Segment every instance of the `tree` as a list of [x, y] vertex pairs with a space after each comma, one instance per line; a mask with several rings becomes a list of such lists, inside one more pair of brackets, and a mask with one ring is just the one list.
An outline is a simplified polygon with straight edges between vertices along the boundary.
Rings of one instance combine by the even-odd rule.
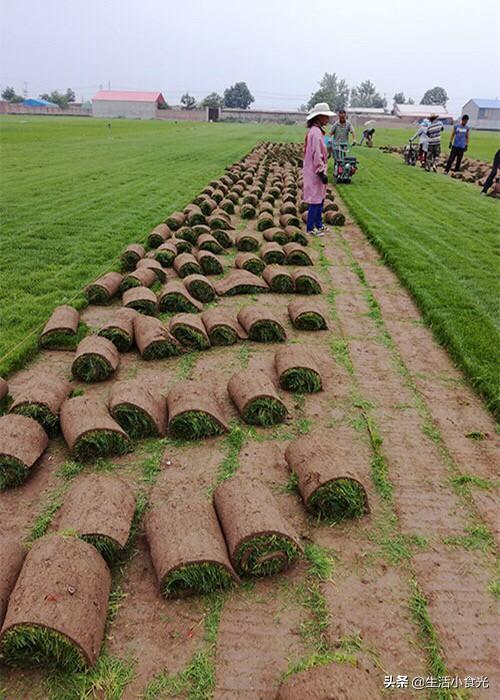
[[298, 110], [296, 111], [303, 112], [305, 112], [304, 113], [308, 111], [308, 108], [306, 104], [301, 104], [298, 108]]
[[224, 91], [223, 103], [226, 108], [248, 109], [255, 100], [248, 87], [245, 81], [241, 81], [236, 83]]
[[212, 92], [204, 98], [200, 104], [200, 107], [205, 108], [216, 108], [222, 106], [223, 99], [217, 92]]
[[427, 90], [421, 100], [420, 104], [429, 105], [441, 105], [445, 107], [448, 100], [448, 96], [446, 91], [444, 88], [436, 86], [434, 88]]
[[365, 80], [358, 86], [352, 89], [351, 94], [350, 107], [366, 107], [385, 108], [387, 105], [387, 101], [377, 92], [375, 87], [370, 80]]
[[16, 94], [14, 88], [8, 85], [1, 94], [2, 99], [12, 103], [19, 103], [23, 101], [23, 97]]
[[57, 105], [62, 109], [66, 109], [68, 106], [68, 104], [75, 101], [75, 94], [72, 89], [68, 88], [65, 93], [61, 93], [57, 90], [52, 91], [50, 94], [46, 93], [40, 95], [39, 98], [51, 102]]
[[191, 110], [196, 108], [196, 99], [187, 92], [182, 96], [180, 101], [183, 107], [182, 108], [187, 110]]
[[397, 92], [393, 97], [393, 102], [396, 104], [405, 104], [406, 100], [403, 92]]
[[415, 103], [414, 99], [410, 97], [411, 98], [408, 98], [407, 104], [412, 105], [416, 104]]
[[307, 109], [311, 109], [317, 102], [327, 102], [331, 109], [338, 112], [341, 109], [346, 108], [349, 98], [349, 88], [345, 80], [338, 80], [335, 73], [330, 74], [326, 72], [323, 77], [319, 82], [320, 88], [312, 94], [307, 105]]

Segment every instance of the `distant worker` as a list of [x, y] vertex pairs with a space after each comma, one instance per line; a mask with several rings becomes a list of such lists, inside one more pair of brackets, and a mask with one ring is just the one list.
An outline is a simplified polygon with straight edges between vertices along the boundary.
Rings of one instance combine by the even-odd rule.
[[438, 118], [438, 114], [432, 113], [429, 118], [430, 123], [427, 128], [426, 133], [428, 140], [428, 149], [426, 166], [426, 170], [430, 170], [437, 171], [437, 159], [439, 158], [441, 151], [441, 133], [444, 129], [442, 122]]
[[449, 147], [451, 150], [445, 169], [445, 173], [448, 174], [455, 160], [456, 160], [455, 169], [454, 167], [455, 172], [459, 172], [464, 152], [468, 149], [470, 128], [468, 125], [469, 115], [463, 114], [460, 124], [454, 125], [450, 139]]
[[419, 146], [418, 159], [422, 168], [425, 167], [427, 159], [428, 145], [427, 128], [430, 124], [430, 120], [424, 119], [421, 123], [417, 131], [414, 136], [409, 139], [411, 144], [417, 137], [418, 139]]
[[355, 132], [351, 122], [347, 118], [345, 109], [340, 109], [338, 115], [338, 120], [334, 122], [330, 132], [332, 139], [332, 146], [335, 151], [335, 146], [343, 145], [344, 146], [348, 145], [349, 141], [349, 135], [352, 134], [353, 142], [353, 146], [355, 143]]
[[373, 145], [373, 136], [375, 132], [375, 128], [368, 128], [370, 129], [366, 129], [362, 132], [362, 136], [359, 145], [362, 145], [365, 139], [368, 147], [372, 147]]
[[308, 205], [308, 211], [306, 227], [308, 234], [315, 236], [324, 236], [325, 229], [322, 219], [323, 205], [326, 194], [328, 158], [327, 149], [325, 142], [325, 132], [324, 128], [335, 113], [331, 111], [327, 103], [317, 103], [306, 117], [307, 132], [304, 146], [303, 169], [303, 199]]
[[495, 196], [497, 196], [498, 189], [497, 174], [500, 167], [500, 149], [498, 149], [494, 157], [492, 168], [482, 188], [481, 193], [483, 196], [487, 194], [489, 188], [495, 183]]

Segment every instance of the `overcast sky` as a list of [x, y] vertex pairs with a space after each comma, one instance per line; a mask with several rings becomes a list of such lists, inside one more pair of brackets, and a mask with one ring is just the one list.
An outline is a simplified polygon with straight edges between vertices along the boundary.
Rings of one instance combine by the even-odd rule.
[[171, 105], [187, 90], [198, 99], [213, 91], [221, 92], [235, 81], [245, 80], [256, 99], [254, 107], [295, 109], [307, 100], [325, 71], [335, 72], [352, 86], [369, 77], [391, 104], [393, 93], [402, 90], [418, 102], [426, 89], [440, 84], [450, 95], [449, 109], [456, 114], [470, 97], [500, 98], [500, 3], [496, 0], [415, 0], [357, 0], [353, 2], [334, 0], [79, 0], [0, 0], [0, 86], [12, 85], [21, 94], [26, 80], [29, 97], [72, 86], [79, 98], [91, 98], [100, 85], [116, 89], [160, 90]]

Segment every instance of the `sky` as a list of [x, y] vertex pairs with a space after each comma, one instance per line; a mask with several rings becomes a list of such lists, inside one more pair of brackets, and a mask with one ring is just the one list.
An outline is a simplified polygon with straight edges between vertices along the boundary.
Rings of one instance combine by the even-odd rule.
[[236, 81], [246, 81], [256, 100], [252, 107], [293, 110], [307, 101], [325, 72], [334, 72], [352, 87], [369, 78], [391, 105], [394, 92], [402, 91], [418, 103], [426, 89], [437, 85], [445, 88], [450, 98], [448, 109], [456, 115], [468, 98], [500, 98], [500, 3], [496, 0], [415, 0], [358, 0], [354, 3], [333, 0], [89, 0], [0, 0], [0, 89], [11, 84], [20, 95], [26, 88], [30, 98], [54, 90], [74, 89], [78, 100], [91, 98], [99, 88], [161, 91], [170, 104], [176, 104], [186, 90], [199, 100], [212, 91], [221, 92]]

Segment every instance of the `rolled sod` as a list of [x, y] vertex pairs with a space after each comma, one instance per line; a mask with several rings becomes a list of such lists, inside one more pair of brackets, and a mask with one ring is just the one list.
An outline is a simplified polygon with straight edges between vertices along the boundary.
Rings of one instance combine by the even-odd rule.
[[230, 311], [218, 307], [204, 311], [201, 316], [203, 322], [210, 340], [211, 345], [216, 346], [226, 346], [235, 344], [239, 340], [247, 339], [247, 335]]
[[131, 308], [121, 307], [115, 311], [109, 321], [104, 324], [99, 331], [98, 335], [108, 339], [113, 343], [119, 352], [126, 352], [130, 350], [134, 341], [134, 329], [133, 325], [137, 312]]
[[199, 263], [193, 255], [189, 253], [183, 253], [174, 258], [174, 268], [178, 275], [182, 278], [192, 274], [201, 274], [201, 269]]
[[295, 288], [295, 292], [298, 294], [311, 295], [322, 294], [322, 287], [318, 276], [314, 271], [305, 269], [296, 269], [291, 274]]
[[111, 582], [111, 575], [106, 563], [95, 548], [76, 537], [65, 537], [53, 535], [36, 540], [28, 553], [10, 598], [4, 623], [0, 633], [0, 646], [4, 660], [10, 664], [23, 664], [59, 667], [73, 673], [88, 666], [93, 666], [97, 660], [103, 640]]
[[108, 400], [108, 407], [111, 415], [132, 439], [137, 439], [154, 436], [162, 436], [166, 433], [167, 415], [166, 399], [158, 388], [144, 383], [142, 379], [133, 379], [114, 383], [111, 389]]
[[322, 378], [319, 368], [310, 351], [305, 345], [288, 345], [278, 350], [275, 355], [275, 365], [280, 385], [283, 389], [294, 392], [301, 393], [314, 393], [322, 390]]
[[278, 293], [293, 293], [294, 289], [294, 285], [292, 277], [289, 271], [285, 268], [278, 265], [267, 265], [262, 274], [263, 278], [269, 286], [272, 291]]
[[306, 670], [288, 676], [282, 683], [274, 700], [324, 700], [328, 698], [347, 700], [353, 700], [377, 698], [381, 697], [380, 690], [380, 682], [377, 674], [368, 674], [363, 666], [355, 667], [350, 663], [335, 662], [324, 665], [314, 665]]
[[222, 279], [215, 282], [214, 284], [216, 291], [219, 296], [232, 296], [240, 294], [252, 294], [269, 292], [269, 288], [266, 282], [261, 278], [246, 270], [235, 270], [230, 271], [228, 275]]
[[202, 594], [225, 589], [237, 582], [238, 578], [230, 562], [226, 546], [213, 504], [206, 498], [205, 494], [198, 492], [189, 485], [178, 484], [159, 490], [155, 487], [151, 499], [152, 503], [145, 522], [145, 528], [151, 556], [161, 593], [166, 599], [195, 594]]
[[180, 312], [197, 313], [203, 309], [203, 304], [192, 296], [182, 281], [174, 279], [169, 281], [162, 289], [159, 294], [158, 303], [160, 312]]
[[271, 228], [275, 227], [275, 224], [272, 213], [266, 212], [262, 212], [258, 217], [256, 225], [258, 231], [264, 231]]
[[295, 203], [291, 202], [287, 202], [287, 203], [282, 204], [280, 208], [280, 215], [284, 215], [288, 214], [297, 215], [297, 207]]
[[58, 514], [57, 521], [58, 532], [74, 531], [79, 537], [95, 547], [108, 562], [112, 562], [118, 553], [126, 546], [129, 539], [135, 508], [135, 496], [128, 483], [124, 480], [112, 475], [94, 473], [79, 477], [72, 485]]
[[83, 339], [78, 345], [72, 365], [72, 372], [74, 377], [86, 382], [94, 382], [103, 381], [107, 379], [115, 372], [119, 365], [120, 361], [120, 355], [114, 344], [106, 338], [93, 334]]
[[[259, 217], [264, 214], [269, 214], [272, 216], [274, 212], [274, 208], [273, 204], [270, 203], [263, 200], [260, 206], [258, 211]], [[265, 228], [271, 228], [266, 226], [263, 230], [267, 229]]]
[[286, 258], [286, 264], [291, 265], [309, 266], [314, 264], [311, 256], [305, 247], [298, 243], [288, 243], [283, 246], [283, 248]]
[[285, 233], [287, 237], [287, 243], [297, 243], [303, 246], [308, 246], [308, 239], [307, 234], [298, 228], [293, 226], [286, 226]]
[[154, 255], [156, 260], [164, 267], [172, 267], [175, 258], [177, 254], [177, 249], [174, 243], [168, 241], [165, 243], [160, 245], [156, 250]]
[[[226, 195], [225, 199], [221, 204], [225, 202], [230, 202], [234, 205], [238, 204], [239, 200], [239, 196], [238, 193], [233, 191], [229, 191]], [[232, 212], [227, 211], [227, 213], [235, 213], [234, 209]], [[225, 210], [223, 206], [220, 207], [224, 210]]]
[[216, 297], [215, 289], [212, 282], [203, 275], [193, 274], [194, 275], [189, 275], [183, 279], [183, 283], [190, 294], [195, 298], [202, 303], [207, 303], [214, 300]]
[[260, 254], [262, 259], [266, 265], [276, 264], [280, 265], [285, 263], [285, 254], [282, 246], [275, 242], [267, 242], [261, 247]]
[[172, 235], [172, 233], [170, 229], [165, 223], [161, 223], [154, 228], [148, 235], [148, 245], [152, 248], [156, 248], [160, 245], [168, 240]]
[[118, 292], [124, 276], [118, 272], [108, 272], [90, 284], [85, 289], [85, 295], [89, 303], [89, 304], [100, 305], [104, 305], [109, 304], [112, 298], [115, 297]]
[[325, 222], [330, 225], [341, 226], [345, 225], [345, 217], [343, 213], [332, 211], [327, 211], [324, 216]]
[[222, 253], [224, 249], [222, 245], [210, 234], [202, 234], [198, 240], [198, 246], [199, 250], [203, 250], [211, 252], [214, 254], [218, 254]]
[[195, 204], [189, 204], [184, 208], [184, 213], [186, 217], [186, 223], [191, 227], [195, 225], [203, 225], [207, 222], [205, 216], [201, 210], [200, 207]]
[[217, 206], [223, 201], [225, 194], [223, 190], [218, 188], [215, 188], [212, 193], [212, 197], [217, 204]]
[[259, 197], [255, 194], [253, 194], [249, 192], [243, 197], [242, 203], [243, 205], [248, 204], [253, 205], [251, 206], [256, 207], [259, 201]]
[[216, 229], [231, 230], [234, 228], [231, 222], [230, 216], [225, 212], [219, 209], [218, 209], [207, 219], [207, 223], [211, 229]]
[[221, 201], [219, 205], [221, 209], [230, 215], [235, 213], [235, 205], [233, 201], [227, 197]]
[[231, 247], [234, 243], [234, 239], [229, 232], [222, 229], [212, 229], [211, 235], [219, 242], [222, 247], [226, 249]]
[[229, 428], [221, 408], [215, 395], [209, 390], [205, 384], [188, 380], [176, 384], [169, 392], [167, 398], [168, 424], [168, 433], [174, 437], [189, 440], [196, 440], [228, 432]]
[[10, 408], [10, 412], [32, 418], [38, 422], [51, 438], [57, 433], [59, 426], [59, 415], [61, 406], [72, 390], [71, 384], [62, 376], [45, 371], [32, 375], [29, 379], [15, 395], [13, 402]]
[[206, 217], [210, 216], [213, 211], [217, 209], [217, 202], [213, 199], [207, 195], [200, 199], [198, 204], [202, 212]]
[[[140, 260], [137, 266], [137, 271], [143, 269], [147, 269], [152, 270], [155, 274], [156, 280], [163, 284], [167, 281], [167, 275], [163, 267], [159, 261], [153, 258], [145, 258]], [[145, 286], [150, 286], [146, 284]]]
[[68, 447], [81, 462], [94, 461], [99, 458], [114, 455], [121, 455], [131, 451], [132, 447], [129, 437], [117, 422], [110, 415], [105, 405], [84, 395], [65, 400], [61, 409], [60, 418], [61, 430]]
[[300, 437], [289, 444], [285, 453], [286, 460], [292, 472], [297, 475], [299, 490], [307, 510], [319, 520], [330, 524], [347, 519], [360, 517], [369, 511], [367, 495], [363, 483], [369, 479], [370, 466], [361, 451], [356, 449], [357, 438], [352, 428], [339, 427], [328, 435], [315, 433]]
[[247, 220], [252, 219], [256, 217], [256, 207], [252, 204], [247, 202], [242, 204], [240, 208], [240, 218]]
[[282, 229], [275, 227], [264, 230], [263, 234], [264, 240], [271, 242], [275, 242], [283, 246], [289, 240], [286, 234]]
[[37, 421], [29, 417], [13, 413], [0, 417], [0, 490], [19, 485], [26, 479], [30, 471], [44, 452], [48, 444], [48, 435]]
[[239, 322], [248, 335], [249, 339], [258, 342], [284, 342], [286, 339], [286, 331], [284, 327], [271, 310], [261, 305], [254, 304], [250, 306], [245, 307], [239, 311], [237, 317]]
[[279, 221], [281, 228], [285, 228], [288, 226], [292, 226], [300, 228], [301, 222], [300, 218], [295, 214], [284, 214], [279, 217]]
[[196, 350], [207, 350], [210, 346], [210, 341], [201, 317], [197, 315], [186, 313], [182, 313], [176, 315], [170, 319], [169, 326], [170, 333], [185, 347]]
[[239, 252], [235, 258], [235, 268], [240, 269], [246, 270], [251, 273], [255, 275], [260, 275], [265, 267], [265, 262], [253, 253], [249, 252]]
[[181, 352], [181, 346], [159, 319], [139, 314], [134, 320], [134, 331], [135, 341], [142, 359], [148, 361], [162, 359], [179, 355]]
[[198, 238], [197, 237], [197, 241], [199, 237], [200, 236], [204, 234], [210, 234], [212, 233], [210, 227], [205, 224], [197, 224], [192, 227], [193, 232], [194, 231]]
[[139, 287], [150, 287], [157, 281], [157, 277], [155, 273], [152, 269], [145, 267], [139, 267], [132, 272], [127, 273], [124, 277], [120, 286], [120, 290], [122, 293], [129, 289]]
[[218, 517], [222, 527], [233, 566], [237, 573], [243, 576], [269, 576], [279, 573], [288, 568], [301, 553], [298, 537], [291, 526], [282, 516], [270, 491], [259, 481], [238, 474], [220, 484], [214, 492], [214, 502]]
[[287, 417], [288, 412], [284, 403], [280, 398], [272, 381], [268, 374], [261, 370], [244, 370], [233, 375], [229, 381], [227, 387], [230, 397], [242, 418], [246, 423], [268, 427], [281, 422]]
[[56, 308], [47, 322], [41, 334], [39, 342], [40, 347], [48, 349], [66, 349], [69, 345], [68, 341], [74, 340], [76, 338], [80, 317], [79, 312], [71, 306], [65, 305], [61, 305]]
[[310, 331], [326, 330], [328, 326], [326, 319], [327, 315], [321, 304], [318, 303], [313, 300], [308, 300], [296, 299], [288, 305], [288, 313], [293, 326], [299, 330]]
[[335, 212], [339, 210], [339, 207], [333, 201], [329, 200], [326, 199], [324, 203], [323, 210], [324, 213], [329, 212]]
[[208, 251], [204, 250], [202, 251], [195, 251], [195, 257], [199, 264], [204, 275], [218, 275], [223, 274], [224, 269], [222, 263], [216, 255]]
[[172, 231], [176, 231], [184, 225], [186, 218], [183, 212], [173, 212], [170, 216], [166, 218], [165, 223]]
[[125, 271], [131, 271], [135, 269], [138, 262], [141, 259], [145, 256], [145, 251], [144, 247], [140, 244], [130, 244], [125, 250], [122, 254], [121, 259], [122, 269]]
[[175, 237], [168, 241], [174, 245], [178, 255], [185, 253], [191, 253], [193, 246], [188, 240]]
[[192, 228], [188, 226], [182, 226], [176, 233], [176, 238], [184, 240], [189, 242], [192, 246], [196, 245], [198, 238], [198, 233]]
[[25, 557], [26, 551], [19, 540], [15, 536], [3, 534], [0, 537], [0, 628], [1, 628], [5, 615], [10, 594], [13, 589]]
[[236, 235], [235, 242], [237, 249], [241, 251], [251, 252], [258, 251], [260, 244], [260, 239], [254, 232], [250, 231], [243, 231]]
[[137, 287], [126, 290], [122, 297], [122, 303], [124, 307], [133, 309], [142, 314], [153, 316], [156, 314], [158, 301], [155, 293], [150, 289], [146, 287]]

